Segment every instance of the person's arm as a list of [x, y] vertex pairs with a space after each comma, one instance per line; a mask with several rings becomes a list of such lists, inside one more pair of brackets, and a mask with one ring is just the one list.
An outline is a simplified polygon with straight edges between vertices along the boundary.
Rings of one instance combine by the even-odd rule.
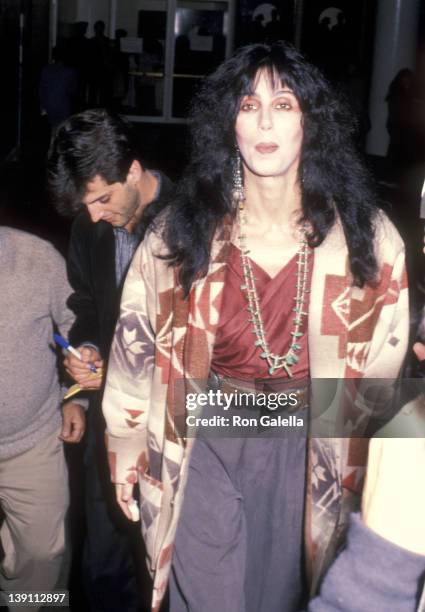
[[80, 351], [83, 361], [78, 360], [75, 356], [68, 353], [63, 363], [69, 375], [85, 389], [100, 389], [102, 381], [101, 377], [93, 378], [90, 374], [90, 364], [94, 364], [98, 369], [103, 367], [103, 360], [98, 349], [99, 343], [99, 320], [93, 293], [93, 281], [91, 277], [89, 244], [90, 236], [87, 230], [90, 222], [83, 214], [75, 219], [72, 229], [68, 257], [68, 278], [73, 290], [68, 301], [69, 308], [75, 313], [75, 320], [69, 332], [69, 339], [71, 344]]
[[[67, 301], [71, 292], [71, 288], [67, 280], [67, 276], [65, 263], [62, 257], [56, 251], [53, 247], [49, 247], [49, 255], [47, 259], [48, 270], [45, 270], [49, 276], [50, 300], [50, 314], [54, 322], [63, 336], [67, 337], [68, 333], [74, 322], [75, 318], [74, 313], [68, 308]], [[80, 441], [85, 431], [85, 415], [84, 413], [85, 401], [74, 400], [63, 404], [62, 409], [62, 413], [63, 423], [60, 438], [67, 442], [75, 443]]]
[[345, 548], [336, 559], [324, 579], [319, 596], [309, 603], [308, 612], [357, 612], [361, 610], [370, 610], [398, 612], [415, 612], [425, 573], [425, 529], [423, 524], [425, 513], [425, 488], [422, 484], [425, 467], [425, 440], [421, 438], [409, 439], [377, 438], [370, 441], [368, 466], [362, 506], [362, 516], [352, 515]]
[[389, 220], [382, 216], [382, 223], [378, 223], [376, 234], [376, 250], [378, 262], [380, 266], [377, 292], [379, 296], [375, 303], [370, 305], [373, 309], [369, 315], [375, 318], [374, 329], [369, 348], [363, 376], [367, 378], [397, 378], [407, 351], [409, 335], [409, 309], [407, 277], [405, 263], [405, 251], [403, 242], [394, 226]]
[[364, 320], [369, 320], [372, 332], [369, 341], [362, 337], [362, 320], [357, 323], [358, 333], [364, 340], [363, 354], [365, 358], [362, 378], [352, 379], [358, 391], [353, 400], [364, 414], [364, 418], [358, 420], [357, 435], [372, 436], [399, 412], [398, 380], [407, 352], [409, 336], [409, 306], [404, 244], [392, 223], [383, 214], [377, 226], [375, 250], [378, 262], [378, 278], [372, 292], [367, 286], [362, 289], [354, 290], [359, 292], [359, 300], [365, 302]]
[[68, 306], [67, 302], [71, 292], [71, 288], [68, 282], [65, 262], [61, 255], [50, 245], [47, 260], [48, 269], [45, 271], [49, 279], [50, 301], [50, 316], [58, 328], [60, 333], [66, 338], [75, 321], [75, 315]]
[[112, 482], [116, 485], [117, 500], [126, 517], [132, 518], [129, 506], [132, 502], [133, 487], [137, 480], [137, 467], [147, 458], [147, 422], [150, 402], [155, 349], [155, 333], [148, 314], [148, 303], [154, 303], [155, 299], [150, 283], [154, 273], [149, 268], [148, 245], [146, 239], [137, 249], [129, 269], [124, 286], [121, 302], [121, 309], [109, 358], [108, 369], [102, 407], [107, 425], [107, 443]]

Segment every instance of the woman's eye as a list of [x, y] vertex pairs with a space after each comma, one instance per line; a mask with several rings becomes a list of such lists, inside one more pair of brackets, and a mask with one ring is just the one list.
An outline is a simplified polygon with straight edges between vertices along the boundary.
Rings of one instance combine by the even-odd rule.
[[278, 102], [275, 104], [275, 108], [280, 109], [286, 110], [290, 110], [291, 108], [291, 107], [290, 103], [286, 102]]
[[105, 196], [104, 198], [99, 199], [99, 202], [103, 204], [105, 204], [109, 202], [110, 198], [109, 196]]
[[243, 111], [247, 111], [256, 110], [257, 106], [257, 104], [253, 102], [246, 102], [241, 105], [241, 110]]

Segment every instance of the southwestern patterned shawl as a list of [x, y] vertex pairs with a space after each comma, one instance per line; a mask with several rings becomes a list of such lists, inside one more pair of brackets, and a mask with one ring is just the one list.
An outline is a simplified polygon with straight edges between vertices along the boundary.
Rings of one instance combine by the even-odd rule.
[[[127, 277], [121, 304], [121, 311], [110, 356], [103, 407], [107, 423], [107, 441], [112, 479], [116, 483], [139, 483], [142, 530], [147, 547], [149, 567], [154, 579], [152, 610], [158, 611], [166, 589], [172, 558], [172, 549], [188, 471], [188, 464], [193, 441], [177, 435], [174, 424], [184, 411], [184, 393], [197, 390], [198, 381], [207, 380], [225, 279], [229, 230], [223, 229], [212, 244], [211, 262], [206, 276], [195, 283], [186, 301], [177, 282], [176, 271], [154, 255], [166, 252], [158, 235], [150, 234], [137, 250]], [[340, 379], [397, 378], [404, 357], [408, 339], [408, 300], [403, 244], [396, 230], [384, 215], [378, 215], [375, 241], [380, 273], [379, 281], [361, 289], [351, 286], [347, 250], [341, 226], [337, 222], [321, 246], [315, 249], [309, 310], [308, 334], [311, 377]], [[305, 525], [308, 573], [314, 591], [333, 557], [344, 533], [349, 513], [358, 503], [367, 452], [367, 441], [360, 437], [332, 438], [332, 431], [310, 439]], [[361, 403], [355, 401], [355, 386], [349, 408], [343, 415], [352, 435], [365, 433], [372, 412]], [[332, 402], [344, 412], [347, 394], [345, 390]], [[313, 390], [310, 407], [314, 411], [315, 395]]]

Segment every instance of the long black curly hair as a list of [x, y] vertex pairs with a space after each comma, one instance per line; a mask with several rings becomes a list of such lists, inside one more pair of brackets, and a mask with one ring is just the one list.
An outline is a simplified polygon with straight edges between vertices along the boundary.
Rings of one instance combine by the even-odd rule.
[[232, 171], [235, 152], [235, 123], [239, 108], [241, 97], [252, 92], [259, 72], [264, 70], [274, 79], [278, 79], [294, 92], [302, 111], [304, 132], [299, 171], [303, 217], [302, 221], [308, 221], [312, 229], [308, 239], [311, 247], [320, 246], [339, 214], [345, 234], [353, 283], [360, 287], [376, 278], [377, 264], [374, 252], [374, 232], [375, 198], [369, 177], [352, 143], [353, 124], [348, 113], [332, 92], [324, 77], [317, 68], [310, 64], [290, 45], [280, 42], [272, 45], [259, 44], [243, 47], [204, 81], [192, 104], [190, 116], [191, 155], [189, 163], [161, 225], [163, 238], [167, 246], [171, 265], [179, 266], [179, 279], [187, 296], [194, 280], [206, 273], [209, 261], [211, 242], [214, 233], [229, 215], [233, 215], [232, 188]]

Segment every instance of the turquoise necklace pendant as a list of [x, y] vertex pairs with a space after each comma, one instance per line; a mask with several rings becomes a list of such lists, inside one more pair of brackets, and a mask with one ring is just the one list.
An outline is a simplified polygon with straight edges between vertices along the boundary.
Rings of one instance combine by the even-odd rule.
[[290, 333], [291, 337], [289, 349], [285, 355], [276, 355], [271, 352], [266, 337], [256, 285], [256, 280], [253, 273], [246, 242], [246, 236], [242, 230], [242, 226], [246, 225], [247, 221], [244, 209], [243, 200], [239, 198], [239, 212], [240, 228], [239, 242], [242, 268], [245, 282], [239, 286], [249, 303], [247, 309], [251, 315], [250, 319], [256, 339], [253, 345], [261, 350], [260, 357], [267, 361], [269, 375], [273, 376], [276, 370], [284, 369], [289, 378], [293, 376], [290, 368], [299, 361], [299, 357], [296, 353], [302, 349], [299, 340], [303, 335], [301, 328], [303, 319], [307, 314], [304, 305], [307, 291], [308, 275], [308, 259], [309, 249], [304, 226], [301, 231], [301, 238], [297, 258], [296, 289], [295, 306], [292, 310], [297, 314], [293, 320], [293, 329]]

